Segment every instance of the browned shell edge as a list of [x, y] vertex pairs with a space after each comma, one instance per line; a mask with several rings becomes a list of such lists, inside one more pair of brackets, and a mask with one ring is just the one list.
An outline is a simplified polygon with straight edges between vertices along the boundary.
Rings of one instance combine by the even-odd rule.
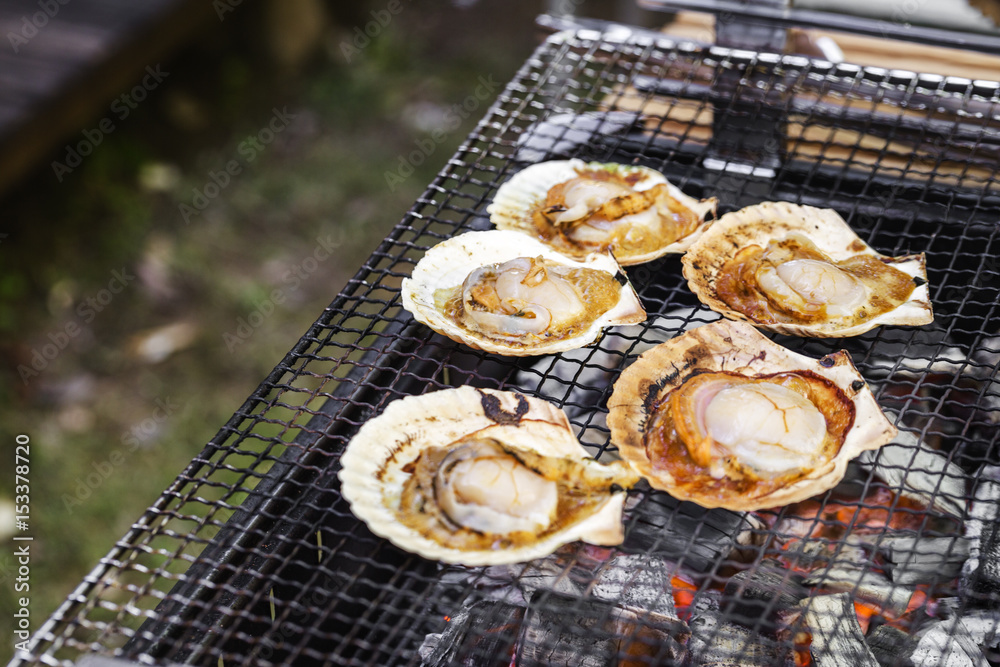
[[[833, 233], [854, 235], [853, 230], [836, 211], [782, 202], [764, 202], [723, 215], [691, 247], [682, 257], [682, 274], [691, 290], [703, 304], [731, 320], [749, 323], [762, 329], [784, 334], [811, 337], [844, 337], [861, 334], [875, 326], [867, 323], [844, 329], [826, 331], [803, 325], [778, 323], [773, 325], [760, 323], [732, 308], [717, 296], [715, 285], [721, 268], [744, 244], [730, 238], [725, 234], [730, 230], [738, 230], [751, 223], [765, 225], [771, 229], [773, 237], [793, 231], [805, 231], [808, 227], [807, 216], [818, 217]], [[919, 262], [918, 276], [926, 283], [926, 258], [924, 253], [894, 257], [884, 256], [874, 251], [863, 241], [857, 239], [865, 250], [873, 253], [879, 260], [888, 265], [903, 264], [913, 261]], [[931, 301], [927, 298], [923, 303], [927, 313], [926, 320], [916, 324], [927, 324], [934, 320]], [[749, 223], [741, 221], [750, 215], [754, 217]], [[763, 220], [767, 215], [774, 215], [773, 219]], [[812, 223], [815, 230], [821, 227]]]
[[[645, 352], [619, 375], [608, 403], [609, 415], [607, 420], [613, 444], [617, 446], [623, 459], [655, 488], [665, 491], [681, 500], [690, 500], [703, 506], [749, 511], [791, 504], [826, 491], [842, 479], [849, 461], [865, 450], [878, 448], [896, 436], [896, 429], [885, 417], [866, 384], [857, 390], [845, 378], [860, 377], [848, 353], [842, 350], [819, 360], [812, 360], [816, 370], [833, 380], [847, 395], [856, 399], [859, 410], [855, 424], [866, 422], [863, 429], [852, 429], [836, 457], [807, 477], [764, 496], [721, 499], [696, 497], [679, 492], [668, 472], [654, 470], [645, 450], [644, 435], [651, 406], [697, 369], [740, 371], [753, 371], [753, 366], [768, 359], [784, 362], [784, 366], [770, 370], [787, 370], [804, 367], [790, 363], [800, 356], [769, 340], [748, 324], [721, 320], [692, 330]], [[710, 351], [723, 346], [733, 351], [730, 355], [720, 355]]]

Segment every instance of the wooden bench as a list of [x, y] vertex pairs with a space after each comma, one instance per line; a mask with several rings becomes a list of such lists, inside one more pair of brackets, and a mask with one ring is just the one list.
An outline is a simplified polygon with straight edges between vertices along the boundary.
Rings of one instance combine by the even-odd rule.
[[[73, 147], [88, 142], [81, 131], [88, 129], [96, 140], [102, 116], [116, 118], [109, 110], [115, 99], [135, 89], [147, 77], [147, 88], [153, 81], [146, 68], [154, 70], [180, 43], [208, 21], [220, 20], [218, 8], [209, 0], [0, 0], [0, 193], [11, 187], [17, 180], [62, 145]], [[230, 8], [242, 0], [214, 0]]]

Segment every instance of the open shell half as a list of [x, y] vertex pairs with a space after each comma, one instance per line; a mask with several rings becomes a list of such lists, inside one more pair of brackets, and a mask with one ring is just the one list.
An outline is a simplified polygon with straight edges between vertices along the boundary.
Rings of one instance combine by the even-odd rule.
[[517, 173], [500, 187], [488, 209], [493, 223], [499, 229], [515, 230], [547, 243], [559, 252], [579, 259], [593, 252], [611, 251], [621, 265], [627, 266], [651, 261], [667, 254], [684, 252], [702, 233], [711, 222], [705, 218], [715, 211], [716, 199], [698, 200], [685, 194], [656, 170], [640, 166], [593, 162], [572, 159], [536, 163]]
[[888, 258], [878, 253], [860, 239], [836, 211], [780, 202], [766, 202], [723, 215], [695, 242], [681, 260], [689, 287], [705, 305], [728, 318], [748, 322], [767, 331], [807, 337], [843, 337], [859, 335], [879, 325], [924, 325], [933, 321], [933, 310], [929, 298], [924, 254]]
[[896, 428], [885, 416], [845, 350], [816, 360], [787, 350], [744, 323], [722, 320], [692, 330], [645, 352], [619, 376], [609, 401], [611, 438], [625, 460], [654, 487], [706, 507], [748, 511], [790, 504], [826, 491], [843, 479], [848, 462], [863, 451], [880, 448], [896, 435]]
[[512, 231], [468, 232], [432, 247], [413, 269], [412, 277], [402, 282], [403, 305], [416, 319], [439, 333], [471, 347], [508, 356], [523, 356], [549, 354], [582, 347], [595, 341], [606, 326], [641, 323], [647, 316], [621, 268], [609, 254], [592, 254], [580, 261], [565, 257], [537, 241]]
[[[512, 392], [462, 387], [397, 400], [359, 430], [342, 456], [341, 489], [356, 516], [365, 522], [373, 533], [385, 537], [401, 548], [431, 559], [468, 565], [489, 565], [521, 562], [548, 555], [564, 544], [578, 540], [600, 545], [617, 545], [623, 540], [622, 511], [627, 489], [639, 479], [622, 461], [604, 465], [591, 458], [574, 437], [564, 412], [546, 401]], [[494, 477], [503, 477], [494, 496], [489, 497]]]

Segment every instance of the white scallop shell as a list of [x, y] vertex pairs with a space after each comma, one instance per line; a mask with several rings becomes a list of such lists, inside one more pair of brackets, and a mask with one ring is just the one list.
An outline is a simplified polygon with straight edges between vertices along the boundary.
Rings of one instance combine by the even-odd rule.
[[390, 404], [381, 415], [365, 423], [349, 444], [341, 459], [341, 490], [355, 515], [366, 523], [372, 532], [388, 539], [399, 547], [430, 559], [469, 565], [489, 565], [521, 562], [548, 555], [564, 544], [578, 540], [606, 546], [620, 544], [624, 538], [622, 512], [626, 493], [611, 493], [592, 515], [547, 536], [535, 543], [502, 550], [461, 550], [440, 544], [401, 523], [397, 517], [401, 493], [409, 474], [405, 469], [426, 448], [446, 445], [473, 434], [496, 439], [510, 446], [550, 456], [593, 461], [573, 435], [567, 418], [560, 409], [544, 400], [511, 392], [461, 387], [400, 399]]
[[[690, 288], [706, 306], [730, 319], [747, 322], [759, 328], [779, 333], [808, 337], [846, 337], [859, 335], [879, 325], [904, 325], [919, 326], [933, 322], [933, 311], [929, 296], [924, 253], [892, 258], [881, 255], [861, 240], [836, 211], [782, 202], [763, 202], [722, 216], [696, 241], [682, 258], [683, 272]], [[808, 237], [818, 248], [836, 262], [865, 253], [921, 281], [906, 302], [894, 309], [862, 323], [846, 327], [835, 323], [758, 323], [731, 307], [718, 297], [715, 286], [721, 268], [741, 249], [750, 245], [765, 247], [771, 239], [782, 238], [793, 231]]]
[[[708, 508], [717, 507], [747, 511], [787, 505], [816, 495], [836, 486], [845, 474], [848, 463], [863, 451], [877, 449], [897, 436], [897, 429], [886, 417], [846, 351], [842, 350], [819, 360], [793, 352], [773, 342], [748, 324], [727, 320], [720, 320], [691, 330], [645, 352], [621, 374], [608, 401], [611, 441], [619, 448], [621, 456], [654, 487], [665, 491], [681, 500], [689, 500]], [[697, 371], [727, 371], [752, 376], [806, 369], [833, 382], [854, 403], [855, 419], [835, 457], [791, 483], [764, 495], [721, 497], [679, 489], [669, 471], [654, 468], [646, 452], [645, 431], [650, 414], [649, 407]]]
[[692, 234], [646, 254], [629, 256], [616, 253], [616, 258], [623, 267], [648, 262], [668, 254], [682, 254], [704, 231], [712, 222], [704, 219], [710, 213], [714, 214], [717, 199], [698, 200], [687, 195], [671, 183], [659, 172], [643, 166], [593, 162], [588, 163], [578, 159], [543, 162], [532, 165], [515, 174], [498, 189], [493, 202], [487, 208], [492, 223], [499, 229], [511, 229], [537, 238], [538, 234], [531, 214], [544, 203], [550, 189], [554, 186], [577, 177], [581, 169], [602, 169], [629, 174], [640, 174], [644, 177], [633, 186], [636, 191], [646, 191], [660, 184], [666, 184], [669, 194], [695, 213], [703, 222]]
[[595, 320], [590, 327], [571, 337], [520, 345], [496, 340], [467, 329], [446, 316], [436, 306], [434, 296], [436, 289], [458, 287], [474, 269], [486, 265], [500, 263], [520, 257], [542, 257], [568, 267], [600, 270], [624, 278], [621, 268], [610, 255], [591, 254], [582, 260], [574, 260], [558, 253], [540, 242], [511, 231], [470, 232], [447, 240], [431, 248], [414, 268], [411, 278], [402, 280], [402, 305], [419, 321], [445, 336], [474, 348], [509, 356], [524, 356], [550, 354], [585, 346], [597, 340], [603, 329], [608, 326], [639, 323], [646, 319], [646, 314], [631, 284], [626, 282], [620, 290], [618, 303]]

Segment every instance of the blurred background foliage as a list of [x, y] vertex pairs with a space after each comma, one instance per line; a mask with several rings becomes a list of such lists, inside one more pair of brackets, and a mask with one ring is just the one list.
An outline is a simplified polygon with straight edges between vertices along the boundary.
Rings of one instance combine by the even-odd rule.
[[[488, 0], [441, 3], [400, 0], [403, 10], [361, 50], [344, 47], [386, 2], [341, 3], [306, 0], [246, 1], [201, 31], [162, 65], [170, 76], [73, 171], [58, 182], [49, 164], [66, 153], [62, 147], [0, 199], [0, 353], [4, 361], [0, 385], [3, 470], [12, 470], [16, 433], [31, 437], [32, 629], [37, 628], [204, 445], [312, 323], [455, 150], [498, 92], [456, 129], [447, 126], [447, 110], [473, 93], [483, 76], [505, 84], [539, 41], [533, 18], [546, 9], [541, 2]], [[434, 130], [449, 130], [432, 155], [392, 191], [385, 175]], [[243, 166], [206, 206], [186, 220], [181, 210], [234, 158]], [[0, 617], [6, 625], [15, 605], [13, 547], [0, 552]], [[278, 109], [295, 118], [249, 161], [240, 146], [268, 124]], [[13, 474], [0, 476], [0, 536], [9, 546], [14, 522]], [[286, 296], [246, 338], [226, 339], [278, 289]], [[576, 2], [580, 14], [613, 18], [632, 3]], [[337, 255], [306, 269], [319, 238], [337, 245]], [[24, 373], [47, 344], [65, 347], [36, 374]], [[10, 631], [0, 633], [0, 659], [10, 654]]]

